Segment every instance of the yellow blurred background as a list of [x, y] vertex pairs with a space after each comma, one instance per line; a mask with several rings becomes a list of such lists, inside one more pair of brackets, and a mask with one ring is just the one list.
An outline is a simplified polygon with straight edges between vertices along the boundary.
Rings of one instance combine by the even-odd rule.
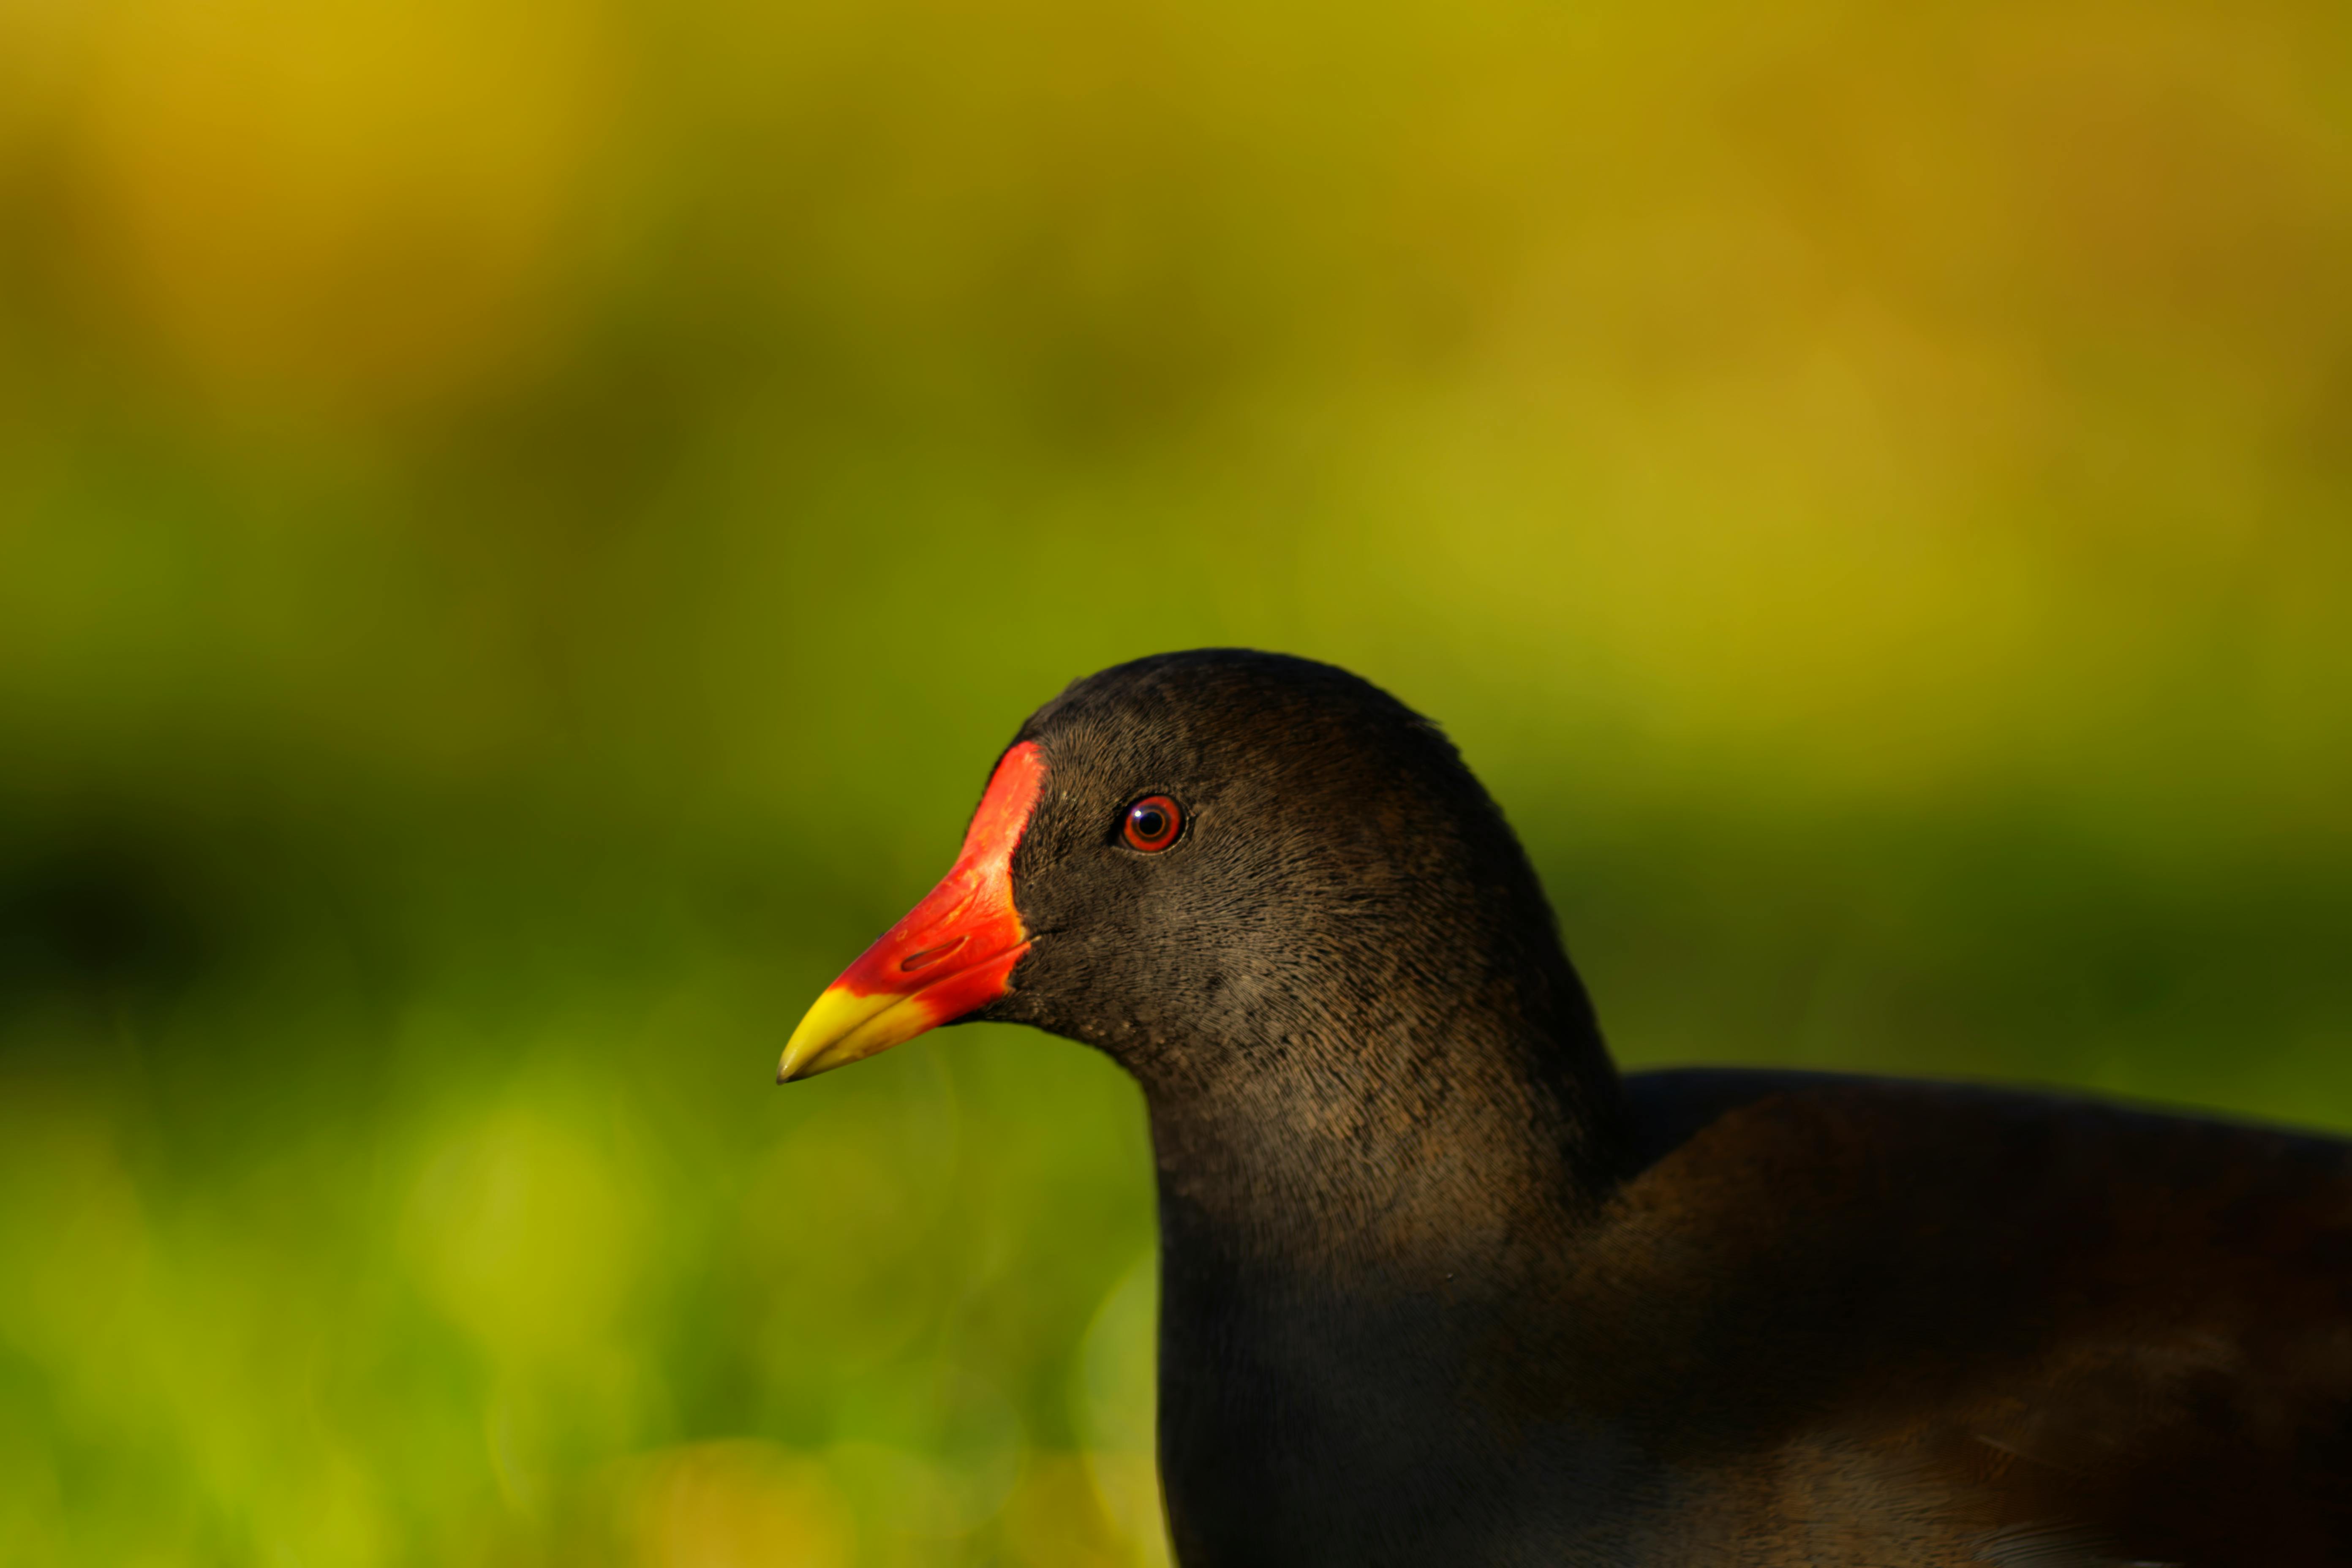
[[1528, 838], [1626, 1061], [1753, 1060], [2056, 1082], [2352, 1129], [2352, 13], [2323, 1], [1372, 5], [850, 0], [0, 0], [0, 1562], [72, 1564], [1127, 1564], [1161, 1562], [1150, 1462], [1150, 1186], [1138, 1100], [1077, 1046], [992, 1026], [951, 1030], [808, 1087], [767, 1087], [782, 1036], [814, 991], [945, 868], [995, 748], [1067, 679], [1163, 647], [1242, 642], [1344, 662], [1445, 721]]

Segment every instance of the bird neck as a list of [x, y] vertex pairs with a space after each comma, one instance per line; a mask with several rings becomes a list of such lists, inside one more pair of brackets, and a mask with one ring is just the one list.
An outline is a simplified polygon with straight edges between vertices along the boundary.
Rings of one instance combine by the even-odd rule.
[[[1486, 1517], [1605, 1519], [1612, 1438], [1579, 1417], [1544, 1378], [1565, 1273], [1623, 1165], [1620, 1088], [1579, 991], [1562, 1017], [1513, 1005], [1461, 1006], [1439, 1031], [1420, 1005], [1328, 1035], [1304, 1033], [1217, 1056], [1247, 1068], [1213, 1073], [1142, 1072], [1159, 1173], [1163, 1296], [1160, 1343], [1160, 1449], [1171, 1530], [1185, 1562], [1370, 1562], [1390, 1557], [1394, 1541], [1444, 1542]], [[1514, 1427], [1523, 1405], [1541, 1414], [1537, 1427]], [[1468, 1544], [1433, 1560], [1484, 1558]]]
[[[1596, 1209], [1625, 1169], [1622, 1091], [1580, 986], [1563, 959], [1538, 967], [1534, 986], [1515, 978], [1445, 1003], [1397, 987], [1351, 1005], [1331, 997], [1287, 1014], [1318, 1020], [1314, 1027], [1273, 1026], [1242, 1048], [1168, 1052], [1159, 1071], [1140, 1072], [1153, 1129], [1163, 1232], [1202, 1265], [1360, 1287], [1395, 1286], [1410, 1291], [1458, 1276], [1507, 1290], [1516, 1276], [1559, 1258], [1570, 1235]], [[1215, 1061], [1215, 1071], [1186, 1072], [1188, 1061]]]

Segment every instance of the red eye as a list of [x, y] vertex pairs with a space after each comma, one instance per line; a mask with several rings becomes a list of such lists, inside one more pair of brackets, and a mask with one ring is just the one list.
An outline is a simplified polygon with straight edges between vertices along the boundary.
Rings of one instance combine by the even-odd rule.
[[1168, 847], [1178, 837], [1181, 825], [1181, 815], [1175, 802], [1163, 795], [1152, 795], [1139, 800], [1127, 808], [1122, 835], [1129, 847], [1148, 853], [1155, 853]]

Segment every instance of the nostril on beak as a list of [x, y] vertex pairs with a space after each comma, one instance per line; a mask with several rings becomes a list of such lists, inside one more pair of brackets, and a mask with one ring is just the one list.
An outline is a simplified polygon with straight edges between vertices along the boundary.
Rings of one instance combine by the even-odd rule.
[[929, 966], [950, 954], [965, 942], [966, 937], [959, 935], [945, 942], [915, 952], [903, 959], [898, 966], [902, 973], [912, 973]]

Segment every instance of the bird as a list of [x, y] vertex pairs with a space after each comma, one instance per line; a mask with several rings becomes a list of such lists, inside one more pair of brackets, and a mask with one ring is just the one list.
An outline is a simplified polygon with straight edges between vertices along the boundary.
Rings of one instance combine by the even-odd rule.
[[1618, 1072], [1536, 873], [1503, 814], [1437, 725], [1348, 670], [1282, 654], [1210, 648], [1144, 658], [1076, 681], [1032, 714], [997, 761], [949, 875], [822, 994], [784, 1047], [780, 1081], [829, 1072], [947, 1023], [1023, 1023], [1104, 1051], [1142, 1087], [1156, 1168], [1160, 1256], [1158, 1448], [1170, 1540], [1182, 1568], [1465, 1564], [2279, 1568], [2352, 1564], [2352, 1145], [2322, 1136], [2029, 1090], [1752, 1068]]

